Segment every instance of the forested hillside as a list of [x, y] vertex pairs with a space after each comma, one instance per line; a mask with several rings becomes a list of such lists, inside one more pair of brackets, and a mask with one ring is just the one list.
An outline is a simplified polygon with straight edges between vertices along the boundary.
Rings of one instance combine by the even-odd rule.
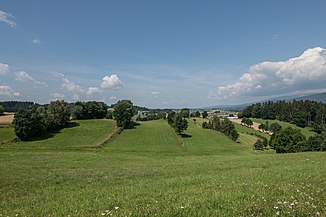
[[304, 127], [311, 126], [315, 131], [319, 131], [325, 126], [326, 120], [326, 104], [319, 102], [306, 100], [306, 101], [301, 100], [299, 101], [294, 100], [290, 102], [283, 101], [275, 102], [270, 101], [262, 103], [257, 103], [247, 107], [241, 112], [239, 113], [239, 117], [254, 118], [272, 119], [272, 120], [276, 119], [282, 121], [292, 123], [300, 127]]

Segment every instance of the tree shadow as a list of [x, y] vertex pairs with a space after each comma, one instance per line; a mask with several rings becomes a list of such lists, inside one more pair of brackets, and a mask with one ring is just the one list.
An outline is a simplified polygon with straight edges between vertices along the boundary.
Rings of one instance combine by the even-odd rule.
[[136, 129], [136, 127], [142, 125], [140, 123], [132, 121], [125, 129]]
[[81, 123], [75, 122], [70, 122], [66, 124], [64, 128], [56, 129], [52, 129], [47, 132], [45, 132], [45, 133], [34, 138], [27, 140], [30, 141], [38, 141], [45, 140], [51, 138], [53, 138], [55, 135], [60, 134], [62, 129], [67, 128], [73, 128], [81, 125], [79, 124]]
[[70, 122], [63, 128], [71, 128], [75, 127], [80, 126], [80, 123], [76, 122]]
[[183, 138], [191, 138], [193, 136], [191, 135], [182, 133], [179, 135]]
[[55, 129], [57, 130], [52, 130], [36, 137], [32, 138], [26, 141], [30, 141], [31, 142], [44, 140], [54, 137], [55, 135], [60, 133], [61, 129]]

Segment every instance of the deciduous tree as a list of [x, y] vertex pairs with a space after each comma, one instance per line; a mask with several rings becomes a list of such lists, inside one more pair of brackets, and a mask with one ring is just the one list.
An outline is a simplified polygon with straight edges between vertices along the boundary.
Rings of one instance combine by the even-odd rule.
[[132, 100], [121, 100], [117, 102], [113, 107], [114, 108], [113, 115], [116, 121], [117, 126], [120, 127], [124, 128], [128, 127], [131, 123], [131, 120], [134, 114], [134, 112], [133, 103], [130, 101]]

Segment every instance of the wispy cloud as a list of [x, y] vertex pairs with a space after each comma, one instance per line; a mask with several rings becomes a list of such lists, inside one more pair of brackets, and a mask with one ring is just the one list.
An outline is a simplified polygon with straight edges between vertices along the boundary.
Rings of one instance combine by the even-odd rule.
[[18, 96], [21, 94], [18, 92], [14, 92], [10, 86], [0, 86], [0, 95], [11, 96]]
[[64, 97], [66, 96], [62, 93], [52, 93], [51, 96], [53, 100], [58, 100], [66, 98]]
[[311, 92], [314, 88], [317, 93], [320, 88], [325, 88], [326, 76], [326, 50], [319, 47], [306, 50], [303, 54], [298, 57], [292, 58], [285, 61], [275, 62], [264, 62], [251, 66], [248, 71], [241, 76], [238, 81], [224, 86], [219, 86], [216, 91], [212, 91], [210, 94], [211, 97], [226, 98], [241, 96], [270, 96], [290, 93], [299, 90], [308, 90]]
[[34, 38], [32, 41], [32, 43], [37, 45], [41, 44], [41, 42], [38, 38]]
[[96, 87], [89, 87], [86, 92], [87, 96], [88, 95], [98, 94], [103, 92], [100, 88]]
[[15, 73], [16, 79], [16, 80], [24, 82], [26, 82], [30, 81], [34, 83], [34, 84], [41, 85], [47, 87], [47, 84], [44, 82], [43, 82], [36, 80], [26, 72], [24, 71], [20, 71]]
[[153, 98], [157, 98], [159, 96], [160, 92], [156, 91], [152, 91], [151, 94], [155, 97]]
[[0, 75], [5, 75], [9, 72], [9, 68], [8, 64], [6, 64], [0, 63]]
[[11, 14], [0, 10], [0, 22], [2, 22], [8, 24], [11, 28], [15, 28], [17, 25], [12, 19], [14, 18], [12, 14], [11, 16]]

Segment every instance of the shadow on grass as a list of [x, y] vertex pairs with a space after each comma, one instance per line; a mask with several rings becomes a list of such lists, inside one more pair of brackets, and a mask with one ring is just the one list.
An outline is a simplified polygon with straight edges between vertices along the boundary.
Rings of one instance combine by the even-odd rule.
[[134, 122], [132, 121], [129, 125], [129, 126], [124, 129], [136, 129], [136, 127], [142, 125], [140, 123]]
[[80, 126], [80, 123], [76, 122], [70, 122], [63, 128], [71, 128], [75, 127]]
[[183, 138], [191, 138], [193, 136], [191, 135], [186, 134], [182, 133], [179, 135]]
[[54, 129], [50, 130], [47, 132], [41, 135], [36, 137], [29, 140], [27, 141], [39, 141], [48, 139], [53, 137], [58, 134], [60, 134], [62, 129], [67, 128], [73, 128], [81, 125], [77, 122], [69, 122], [64, 128], [60, 129]]

